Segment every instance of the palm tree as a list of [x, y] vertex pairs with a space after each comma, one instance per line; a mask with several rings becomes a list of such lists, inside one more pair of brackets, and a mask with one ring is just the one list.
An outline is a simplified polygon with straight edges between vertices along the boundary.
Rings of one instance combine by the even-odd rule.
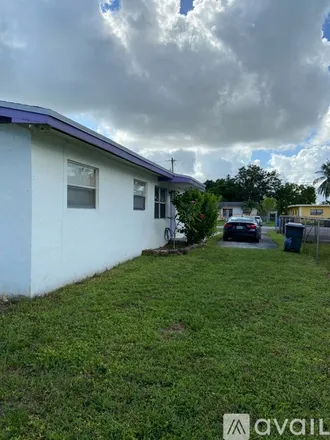
[[321, 175], [315, 179], [313, 183], [314, 185], [319, 184], [318, 191], [319, 194], [324, 196], [327, 199], [330, 195], [330, 161], [328, 158], [324, 164], [323, 163], [320, 170], [315, 173], [316, 174]]

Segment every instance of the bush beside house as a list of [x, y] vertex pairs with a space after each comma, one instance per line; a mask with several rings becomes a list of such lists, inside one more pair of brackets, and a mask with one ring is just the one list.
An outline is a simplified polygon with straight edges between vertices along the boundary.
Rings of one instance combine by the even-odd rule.
[[216, 226], [218, 214], [218, 199], [215, 195], [206, 192], [204, 193], [192, 188], [187, 190], [182, 194], [177, 194], [174, 199], [173, 203], [177, 211], [177, 218], [184, 226], [179, 230], [186, 235], [188, 244], [199, 243], [206, 238], [210, 237], [216, 230]]

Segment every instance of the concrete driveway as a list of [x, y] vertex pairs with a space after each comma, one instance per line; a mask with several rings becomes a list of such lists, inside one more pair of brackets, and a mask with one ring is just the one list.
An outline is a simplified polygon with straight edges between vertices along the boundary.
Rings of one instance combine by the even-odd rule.
[[277, 246], [269, 236], [265, 233], [263, 233], [267, 231], [262, 231], [262, 237], [259, 243], [257, 243], [249, 241], [236, 241], [232, 240], [226, 241], [221, 240], [217, 242], [217, 245], [221, 247], [232, 248], [256, 249], [272, 249], [277, 248]]

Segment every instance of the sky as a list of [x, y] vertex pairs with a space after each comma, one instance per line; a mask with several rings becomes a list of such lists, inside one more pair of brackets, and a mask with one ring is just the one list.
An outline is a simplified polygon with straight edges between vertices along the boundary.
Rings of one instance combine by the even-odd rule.
[[79, 7], [66, 0], [29, 0], [28, 8], [24, 0], [0, 0], [0, 99], [51, 108], [96, 130], [166, 167], [170, 167], [169, 158], [175, 157], [176, 172], [189, 174], [202, 181], [236, 173], [239, 167], [252, 163], [277, 170], [285, 181], [310, 184], [321, 165], [330, 155], [330, 0], [102, 0], [80, 0]]

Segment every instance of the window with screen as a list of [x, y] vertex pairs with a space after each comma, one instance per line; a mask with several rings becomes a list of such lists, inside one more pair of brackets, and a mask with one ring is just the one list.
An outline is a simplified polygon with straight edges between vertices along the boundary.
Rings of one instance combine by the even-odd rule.
[[94, 209], [96, 208], [96, 201], [97, 169], [89, 166], [69, 161], [68, 160], [67, 169], [67, 208]]
[[134, 180], [134, 186], [133, 205], [133, 209], [136, 210], [145, 210], [146, 204], [146, 183], [142, 181], [135, 179]]

